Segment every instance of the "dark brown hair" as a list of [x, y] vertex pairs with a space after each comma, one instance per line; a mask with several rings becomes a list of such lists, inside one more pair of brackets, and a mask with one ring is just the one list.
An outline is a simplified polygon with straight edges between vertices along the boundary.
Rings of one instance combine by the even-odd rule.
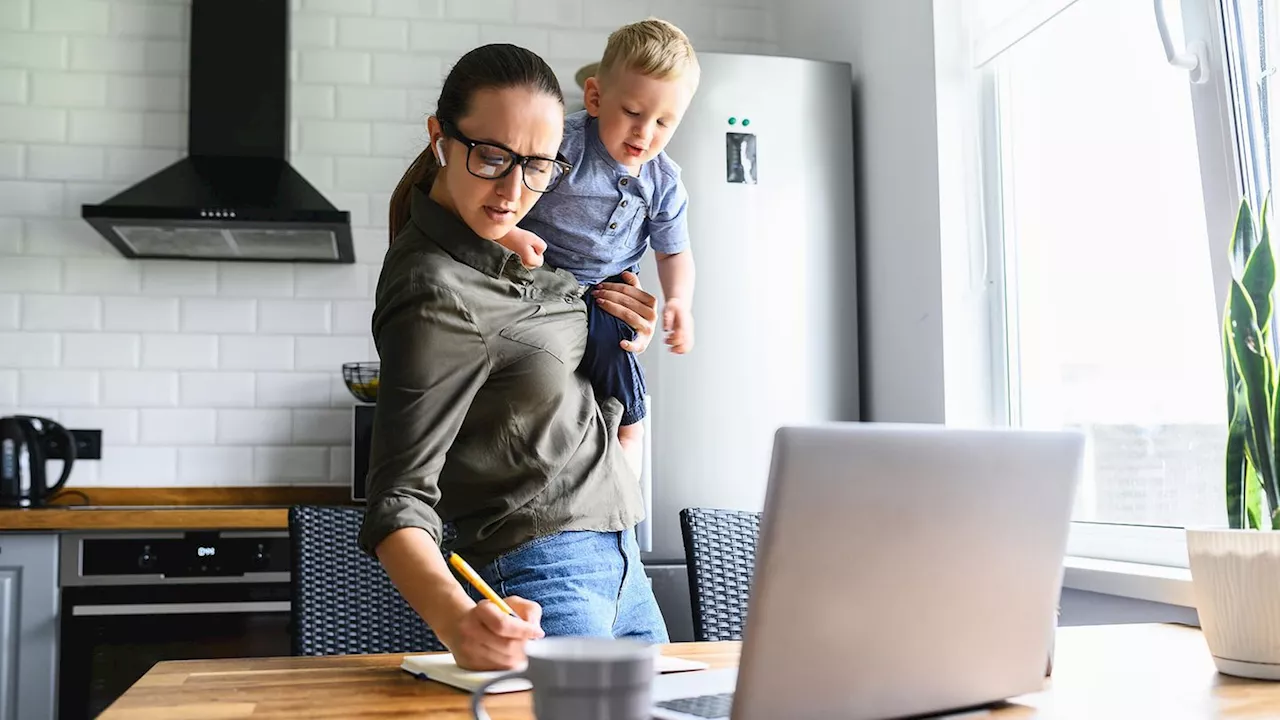
[[[442, 124], [455, 124], [469, 112], [471, 99], [477, 91], [489, 89], [526, 88], [550, 95], [563, 105], [563, 96], [559, 82], [549, 65], [538, 55], [522, 47], [510, 44], [490, 44], [473, 49], [462, 56], [450, 70], [443, 84], [434, 114]], [[411, 164], [393, 192], [390, 201], [389, 224], [390, 240], [394, 239], [409, 222], [412, 188], [423, 183], [429, 188], [439, 168], [429, 141], [428, 145]]]

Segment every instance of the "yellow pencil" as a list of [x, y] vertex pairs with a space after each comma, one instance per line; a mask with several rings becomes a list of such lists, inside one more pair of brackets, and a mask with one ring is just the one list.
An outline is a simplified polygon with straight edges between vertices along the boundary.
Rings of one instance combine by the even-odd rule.
[[513, 617], [520, 618], [469, 565], [457, 553], [451, 553], [448, 561], [450, 565], [486, 598], [495, 604], [499, 609]]

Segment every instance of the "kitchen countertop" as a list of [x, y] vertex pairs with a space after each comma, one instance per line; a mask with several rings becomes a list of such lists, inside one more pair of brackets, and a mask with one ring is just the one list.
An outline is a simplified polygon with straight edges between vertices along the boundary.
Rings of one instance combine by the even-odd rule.
[[296, 504], [351, 505], [347, 486], [192, 488], [85, 488], [63, 491], [46, 507], [0, 509], [0, 531], [212, 529], [288, 529], [288, 507]]

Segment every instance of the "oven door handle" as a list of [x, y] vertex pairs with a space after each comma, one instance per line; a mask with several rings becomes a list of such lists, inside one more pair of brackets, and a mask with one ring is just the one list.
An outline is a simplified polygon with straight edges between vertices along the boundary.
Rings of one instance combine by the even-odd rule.
[[76, 616], [127, 616], [150, 615], [199, 614], [253, 613], [260, 612], [288, 612], [291, 608], [291, 601], [251, 601], [245, 602], [142, 603], [132, 604], [73, 605], [71, 615]]

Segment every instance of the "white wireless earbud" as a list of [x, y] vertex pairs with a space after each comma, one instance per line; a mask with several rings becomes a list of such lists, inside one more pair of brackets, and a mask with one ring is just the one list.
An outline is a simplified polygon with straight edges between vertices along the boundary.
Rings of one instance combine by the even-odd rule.
[[435, 142], [435, 153], [439, 166], [443, 167], [447, 165], [447, 163], [443, 147], [444, 140], [443, 136]]

